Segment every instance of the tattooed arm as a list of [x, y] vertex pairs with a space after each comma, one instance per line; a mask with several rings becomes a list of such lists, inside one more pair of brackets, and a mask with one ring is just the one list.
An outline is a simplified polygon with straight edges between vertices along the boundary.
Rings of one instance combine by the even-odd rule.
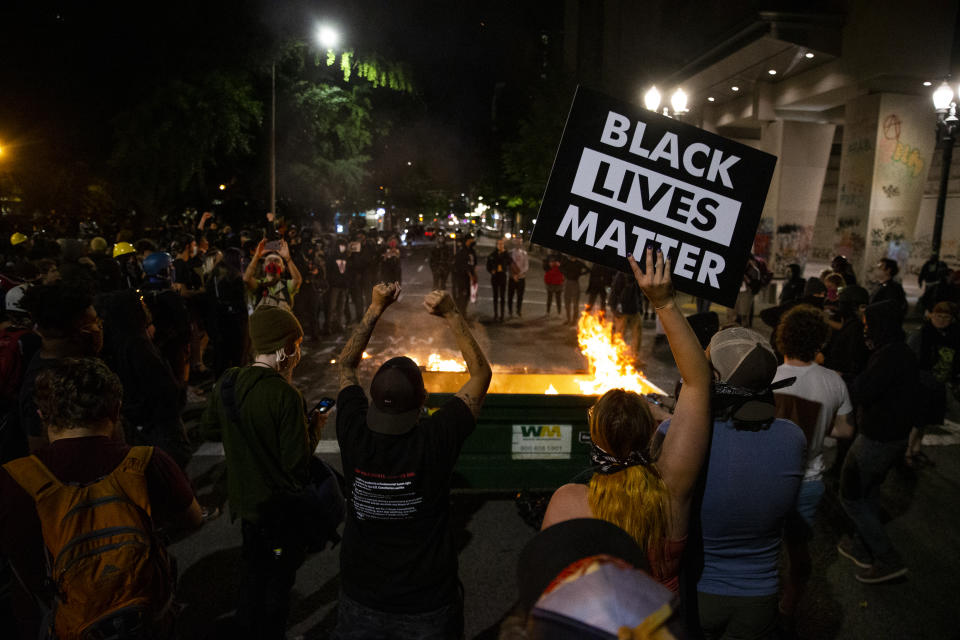
[[372, 301], [359, 324], [354, 331], [341, 352], [339, 359], [339, 387], [341, 391], [345, 388], [352, 385], [359, 385], [357, 370], [363, 354], [378, 320], [387, 307], [397, 299], [400, 293], [400, 287], [398, 283], [389, 284], [381, 283], [375, 286], [372, 293]]
[[458, 311], [450, 294], [444, 291], [433, 291], [425, 297], [424, 304], [429, 313], [445, 319], [453, 333], [467, 365], [470, 378], [456, 394], [470, 409], [475, 418], [479, 416], [480, 410], [492, 377], [492, 371], [490, 365], [470, 331], [465, 321]]

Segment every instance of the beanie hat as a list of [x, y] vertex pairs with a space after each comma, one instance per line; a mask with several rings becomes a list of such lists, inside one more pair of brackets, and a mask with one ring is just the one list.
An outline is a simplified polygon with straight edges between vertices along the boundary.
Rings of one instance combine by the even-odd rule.
[[715, 333], [709, 344], [711, 362], [723, 382], [754, 391], [762, 391], [768, 387], [776, 374], [778, 363], [772, 347], [765, 338], [753, 330], [741, 327], [734, 327]]
[[286, 346], [288, 342], [303, 336], [303, 331], [299, 322], [291, 312], [279, 307], [270, 306], [258, 308], [250, 317], [249, 324], [249, 332], [254, 354], [256, 355], [274, 352]]

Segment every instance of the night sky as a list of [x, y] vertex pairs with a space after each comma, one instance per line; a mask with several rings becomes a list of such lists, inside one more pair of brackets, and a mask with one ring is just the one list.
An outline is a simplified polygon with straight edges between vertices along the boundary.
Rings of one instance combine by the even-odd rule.
[[[411, 70], [418, 92], [402, 123], [394, 124], [387, 148], [378, 149], [380, 165], [398, 164], [405, 157], [435, 164], [438, 179], [449, 187], [471, 181], [481, 159], [494, 154], [493, 96], [499, 82], [506, 98], [522, 99], [523, 85], [536, 75], [542, 54], [539, 44], [542, 33], [558, 34], [562, 24], [562, 2], [496, 2], [472, 3], [429, 1], [379, 2], [212, 0], [201, 2], [132, 3], [109, 0], [74, 2], [36, 0], [7, 2], [0, 11], [3, 97], [0, 101], [0, 140], [18, 151], [21, 160], [96, 168], [109, 155], [114, 115], [134, 105], [166, 78], [189, 77], [202, 69], [243, 67], [257, 70], [267, 79], [271, 55], [285, 39], [307, 39], [321, 18], [340, 27], [345, 47], [371, 52], [406, 65]], [[510, 99], [498, 105], [501, 120], [510, 114]]]

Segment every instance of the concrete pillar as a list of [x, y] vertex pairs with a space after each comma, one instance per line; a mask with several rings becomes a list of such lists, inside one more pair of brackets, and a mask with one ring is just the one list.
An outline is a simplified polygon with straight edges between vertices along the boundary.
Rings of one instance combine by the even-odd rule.
[[845, 123], [837, 202], [837, 252], [848, 257], [862, 279], [871, 265], [884, 256], [898, 260], [903, 270], [908, 264], [919, 209], [935, 142], [932, 127], [934, 117], [927, 97], [892, 94], [876, 94], [857, 98], [846, 105]]
[[782, 128], [781, 152], [778, 160], [779, 174], [779, 186], [776, 205], [776, 221], [771, 268], [777, 273], [785, 273], [787, 264], [797, 263], [804, 267], [812, 249], [814, 231], [836, 125], [791, 121], [784, 121]]
[[812, 248], [812, 238], [836, 125], [776, 120], [763, 125], [760, 141], [743, 141], [778, 158], [754, 244], [754, 253], [764, 258], [775, 273], [784, 274], [788, 264], [796, 262], [804, 266]]

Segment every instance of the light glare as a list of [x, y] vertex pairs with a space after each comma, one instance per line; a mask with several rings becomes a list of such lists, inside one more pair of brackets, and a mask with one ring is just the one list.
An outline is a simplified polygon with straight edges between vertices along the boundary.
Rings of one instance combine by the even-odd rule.
[[328, 25], [321, 25], [317, 31], [317, 40], [321, 47], [329, 50], [337, 47], [340, 41], [340, 36], [338, 31], [334, 28]]

